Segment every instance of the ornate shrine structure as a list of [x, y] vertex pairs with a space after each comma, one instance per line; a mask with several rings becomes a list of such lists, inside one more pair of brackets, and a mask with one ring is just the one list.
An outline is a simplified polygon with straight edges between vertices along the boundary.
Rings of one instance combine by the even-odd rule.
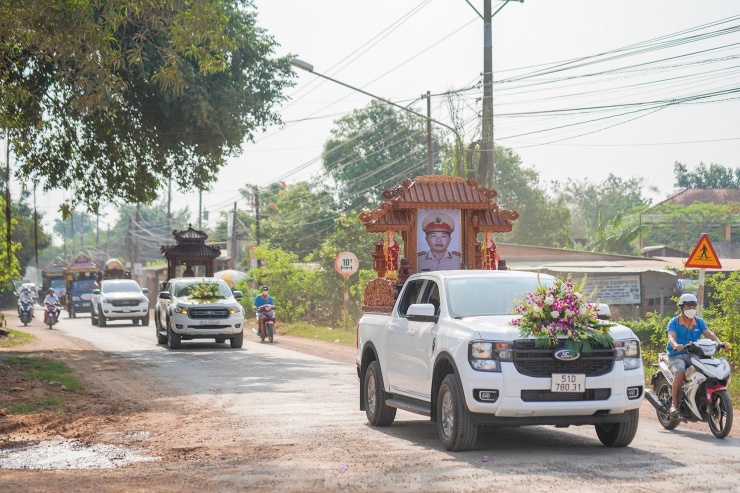
[[459, 237], [460, 252], [451, 252], [456, 260], [459, 256], [460, 268], [472, 270], [495, 266], [500, 270], [506, 270], [506, 260], [490, 261], [490, 253], [482, 250], [486, 248], [486, 240], [477, 241], [478, 233], [502, 233], [511, 232], [515, 221], [519, 216], [518, 212], [502, 209], [492, 200], [498, 195], [495, 190], [479, 186], [477, 181], [442, 175], [427, 175], [405, 180], [400, 186], [383, 191], [382, 197], [387, 200], [376, 209], [358, 215], [369, 233], [400, 233], [403, 241], [403, 248], [397, 260], [390, 258], [391, 262], [399, 264], [399, 271], [389, 276], [388, 241], [382, 237], [374, 243], [376, 249], [370, 253], [378, 277], [366, 284], [363, 306], [364, 311], [387, 313], [392, 311], [396, 296], [409, 276], [419, 271], [419, 260], [424, 254], [425, 245], [419, 245], [419, 228], [423, 219], [419, 217], [419, 210], [437, 211], [441, 209], [449, 210], [449, 214], [437, 212], [440, 217], [455, 218], [453, 233]]
[[202, 231], [194, 230], [190, 224], [187, 230], [173, 231], [173, 235], [176, 241], [176, 245], [165, 245], [160, 248], [162, 255], [167, 259], [167, 270], [166, 279], [171, 279], [177, 277], [177, 266], [185, 266], [185, 271], [182, 277], [195, 276], [191, 267], [200, 266], [204, 266], [205, 272], [204, 277], [212, 277], [214, 273], [214, 265], [215, 259], [219, 257], [221, 253], [220, 247], [215, 245], [208, 245], [204, 243], [209, 236]]

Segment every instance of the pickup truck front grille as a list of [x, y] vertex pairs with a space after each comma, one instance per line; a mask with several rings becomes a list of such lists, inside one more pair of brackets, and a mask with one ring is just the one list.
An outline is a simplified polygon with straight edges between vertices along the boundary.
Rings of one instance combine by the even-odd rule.
[[563, 361], [555, 359], [553, 355], [555, 351], [564, 348], [560, 345], [544, 349], [536, 348], [534, 340], [519, 340], [514, 342], [513, 360], [515, 367], [520, 374], [532, 377], [543, 378], [549, 378], [554, 373], [570, 373], [583, 374], [592, 377], [604, 375], [612, 371], [616, 353], [615, 349], [598, 346], [588, 355], [582, 354], [579, 359], [572, 361]]
[[600, 401], [609, 399], [611, 393], [611, 389], [588, 389], [584, 392], [580, 393], [572, 393], [552, 392], [548, 390], [521, 390], [521, 400], [525, 402], [551, 402], [574, 401]]
[[189, 317], [193, 319], [224, 319], [229, 318], [230, 314], [229, 310], [225, 308], [191, 308], [189, 311]]
[[115, 307], [132, 306], [138, 306], [139, 302], [138, 299], [132, 299], [128, 300], [113, 300], [111, 304]]

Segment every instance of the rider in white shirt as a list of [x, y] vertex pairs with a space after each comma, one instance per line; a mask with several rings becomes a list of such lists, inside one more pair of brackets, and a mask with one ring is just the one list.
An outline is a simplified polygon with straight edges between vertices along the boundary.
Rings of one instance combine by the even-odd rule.
[[49, 289], [49, 295], [48, 293], [44, 300], [44, 303], [51, 303], [49, 304], [55, 305], [59, 303], [59, 299], [55, 294], [53, 289]]

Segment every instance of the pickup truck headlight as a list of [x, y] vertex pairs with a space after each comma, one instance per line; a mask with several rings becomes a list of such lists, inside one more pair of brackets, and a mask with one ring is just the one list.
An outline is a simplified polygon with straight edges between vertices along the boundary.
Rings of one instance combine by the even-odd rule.
[[105, 303], [109, 304], [113, 302], [113, 299], [111, 298], [105, 298], [101, 301], [104, 303]]
[[512, 344], [509, 342], [483, 341], [472, 341], [469, 345], [468, 355], [470, 364], [473, 369], [478, 371], [501, 372], [501, 361], [512, 361], [513, 354], [512, 349]]
[[141, 303], [145, 302], [149, 299], [144, 296], [141, 296], [137, 298], [138, 302]]
[[616, 359], [623, 361], [625, 370], [637, 369], [641, 366], [640, 349], [640, 344], [638, 340], [624, 340], [620, 341], [615, 341]]

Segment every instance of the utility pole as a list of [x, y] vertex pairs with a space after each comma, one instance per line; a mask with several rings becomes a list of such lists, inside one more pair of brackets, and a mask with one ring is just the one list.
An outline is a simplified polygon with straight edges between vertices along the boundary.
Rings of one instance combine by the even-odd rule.
[[422, 95], [422, 99], [426, 98], [427, 102], [427, 148], [427, 175], [434, 175], [434, 151], [432, 138], [431, 117], [431, 98], [430, 91], [427, 91], [426, 95]]
[[199, 190], [199, 195], [198, 224], [198, 229], [202, 231], [202, 190]]
[[106, 247], [106, 257], [109, 258], [110, 256], [109, 246], [110, 240], [110, 224], [107, 224], [107, 228]]
[[[255, 213], [255, 227], [256, 245], [259, 246], [261, 237], [260, 224], [260, 219], [259, 188], [256, 186], [254, 186]], [[257, 263], [257, 267], [261, 267], [261, 262], [258, 258]]]
[[36, 200], [36, 183], [34, 183], [34, 233], [35, 255], [36, 267], [38, 272], [39, 267], [38, 258], [38, 218]]
[[133, 259], [132, 268], [134, 272], [134, 277], [139, 281], [140, 274], [136, 273], [136, 267], [139, 262], [139, 250], [140, 220], [140, 205], [141, 204], [137, 203], [135, 209], [134, 227], [133, 248]]
[[80, 253], [84, 252], [83, 235], [84, 237], [84, 213], [83, 213], [80, 218]]
[[478, 175], [478, 180], [481, 186], [490, 186], [489, 182], [493, 174], [493, 157], [494, 153], [493, 132], [493, 106], [492, 87], [493, 83], [492, 64], [492, 15], [491, 0], [484, 0], [484, 75], [484, 92], [482, 114], [482, 146], [483, 154], [480, 158], [485, 159], [485, 166], [479, 166], [480, 171]]
[[128, 221], [128, 226], [126, 238], [126, 260], [127, 268], [133, 268], [131, 259], [132, 257], [131, 253], [132, 249], [131, 237], [132, 229], [132, 220], [130, 217]]
[[11, 200], [9, 184], [10, 180], [10, 133], [8, 129], [6, 134], [7, 138], [6, 143], [6, 162], [5, 185], [5, 197], [6, 235], [6, 262], [9, 268], [11, 264], [12, 249], [11, 244], [12, 239], [11, 232], [12, 219], [11, 208]]
[[172, 229], [171, 226], [171, 208], [172, 186], [172, 177], [169, 178], [168, 187], [167, 213], [166, 223], [167, 227], [167, 235], [171, 234]]
[[71, 232], [71, 237], [70, 235], [71, 240], [70, 255], [73, 255], [74, 245], [75, 237], [74, 239], [75, 234], [74, 229], [74, 210], [72, 210], [70, 218]]
[[99, 250], [99, 215], [96, 215], [96, 246], [95, 244], [96, 252], [100, 251]]
[[236, 235], [236, 228], [237, 206], [237, 202], [235, 201], [232, 215], [231, 236], [231, 244], [229, 248], [231, 256], [231, 268], [236, 270], [237, 262], [237, 253], [236, 248], [237, 244]]

